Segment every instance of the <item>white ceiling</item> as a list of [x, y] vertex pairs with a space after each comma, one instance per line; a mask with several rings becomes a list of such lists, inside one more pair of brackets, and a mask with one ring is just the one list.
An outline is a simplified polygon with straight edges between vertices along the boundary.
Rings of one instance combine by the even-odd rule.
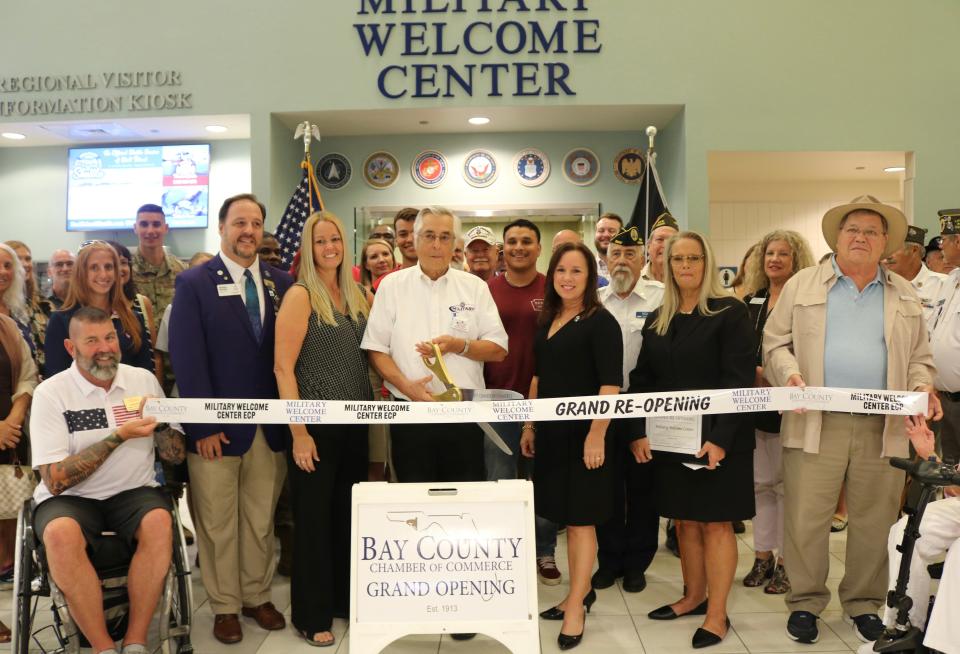
[[[584, 106], [545, 106], [458, 108], [441, 107], [425, 108], [404, 108], [357, 111], [311, 111], [278, 113], [274, 114], [285, 126], [293, 130], [299, 122], [307, 120], [317, 125], [322, 136], [441, 133], [603, 131], [643, 131], [649, 124], [662, 128], [683, 110], [681, 105]], [[472, 116], [484, 116], [490, 118], [490, 123], [483, 126], [471, 126], [467, 121]]]
[[891, 180], [903, 178], [903, 173], [885, 173], [883, 168], [904, 165], [906, 153], [901, 151], [829, 152], [732, 152], [714, 151], [708, 153], [708, 174], [710, 182], [786, 182]]
[[[0, 139], [0, 147], [30, 147], [87, 144], [155, 142], [168, 141], [205, 141], [229, 139], [250, 139], [250, 115], [219, 115], [197, 116], [183, 116], [123, 118], [112, 120], [42, 121], [26, 123], [0, 123], [0, 132], [14, 132], [27, 136], [22, 140]], [[228, 128], [224, 133], [213, 133], [206, 130], [207, 125], [218, 125]]]

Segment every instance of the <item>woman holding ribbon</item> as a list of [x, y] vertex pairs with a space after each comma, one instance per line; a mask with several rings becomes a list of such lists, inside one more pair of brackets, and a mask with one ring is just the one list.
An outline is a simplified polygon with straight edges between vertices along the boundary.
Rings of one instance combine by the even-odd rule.
[[[669, 620], [688, 615], [706, 615], [702, 627], [696, 630], [691, 643], [695, 649], [720, 643], [730, 628], [726, 605], [737, 562], [737, 547], [731, 521], [749, 519], [754, 513], [752, 452], [754, 448], [753, 420], [750, 414], [719, 414], [668, 418], [640, 418], [633, 421], [631, 450], [639, 463], [653, 461], [659, 513], [676, 521], [685, 590], [682, 599], [648, 613], [649, 619]], [[713, 252], [704, 237], [690, 230], [673, 236], [666, 245], [663, 305], [649, 316], [643, 330], [643, 344], [630, 380], [630, 392], [660, 392], [749, 387], [754, 383], [756, 348], [748, 313], [743, 302], [727, 293], [720, 284]], [[694, 462], [690, 456], [651, 450], [651, 441], [668, 430], [675, 436], [679, 433], [702, 445]]]
[[[746, 587], [764, 586], [764, 592], [768, 594], [783, 594], [790, 590], [790, 584], [783, 565], [783, 484], [781, 458], [780, 414], [774, 410], [755, 414], [754, 490], [757, 514], [752, 520], [755, 554], [754, 566], [742, 581]], [[798, 271], [814, 264], [811, 250], [804, 237], [795, 231], [777, 230], [765, 235], [753, 252], [745, 284], [747, 288], [756, 289], [744, 298], [755, 333], [757, 348], [755, 357], [757, 386], [770, 386], [763, 375], [762, 360], [762, 337], [768, 316], [776, 304], [785, 283]]]
[[[285, 294], [276, 322], [275, 372], [282, 400], [372, 400], [366, 355], [360, 348], [373, 296], [352, 279], [352, 267], [345, 262], [352, 261], [343, 225], [335, 215], [327, 211], [313, 214], [304, 225], [297, 283]], [[368, 427], [363, 424], [291, 424], [292, 447], [288, 464], [295, 527], [291, 584], [292, 623], [309, 645], [330, 646], [336, 640], [331, 630], [334, 617], [348, 618], [350, 595], [351, 486], [367, 479]]]
[[45, 353], [45, 364], [44, 377], [47, 378], [70, 367], [72, 359], [64, 347], [64, 341], [67, 337], [70, 318], [81, 306], [94, 306], [112, 314], [121, 349], [121, 363], [146, 369], [155, 374], [155, 365], [150, 331], [145, 316], [139, 312], [135, 312], [125, 297], [119, 278], [120, 261], [116, 251], [108, 242], [95, 240], [82, 243], [79, 251], [67, 297], [60, 311], [53, 312], [48, 323], [44, 347]]
[[[555, 523], [567, 526], [570, 589], [562, 603], [539, 614], [544, 620], [563, 620], [558, 640], [559, 649], [569, 649], [580, 644], [585, 628], [585, 614], [596, 599], [590, 580], [597, 553], [596, 525], [605, 522], [612, 514], [614, 491], [612, 469], [606, 462], [617, 442], [609, 419], [548, 421], [535, 425], [527, 423], [522, 428], [521, 449], [524, 456], [537, 458], [533, 477], [537, 514]], [[601, 304], [597, 295], [597, 268], [595, 256], [581, 243], [567, 243], [558, 247], [552, 255], [545, 281], [545, 295], [534, 347], [536, 363], [529, 394], [529, 399], [618, 394], [622, 381], [622, 338], [618, 322]]]

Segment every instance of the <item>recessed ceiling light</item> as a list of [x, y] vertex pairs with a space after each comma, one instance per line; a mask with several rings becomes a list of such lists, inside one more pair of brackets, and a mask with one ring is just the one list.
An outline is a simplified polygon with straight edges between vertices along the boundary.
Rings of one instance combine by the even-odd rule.
[[219, 125], [208, 125], [204, 128], [209, 132], [216, 133], [222, 133], [228, 131], [227, 127]]
[[23, 134], [14, 132], [3, 132], [0, 136], [7, 139], [14, 140], [23, 140], [27, 137]]
[[429, 124], [429, 121], [427, 120], [420, 120], [418, 124], [424, 126]]
[[903, 166], [893, 166], [884, 168], [884, 172], [892, 173], [903, 172], [907, 169]]
[[864, 166], [858, 166], [854, 169], [859, 170], [864, 170], [867, 168]]
[[471, 125], [475, 125], [479, 126], [488, 124], [490, 122], [490, 118], [481, 116], [475, 116], [477, 117], [472, 117], [467, 120]]

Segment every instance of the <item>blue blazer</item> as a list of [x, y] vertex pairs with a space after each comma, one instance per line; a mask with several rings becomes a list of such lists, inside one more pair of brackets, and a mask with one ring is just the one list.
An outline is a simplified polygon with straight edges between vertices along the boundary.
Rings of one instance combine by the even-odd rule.
[[[177, 276], [169, 333], [169, 354], [181, 396], [187, 398], [278, 399], [278, 390], [274, 373], [274, 342], [276, 315], [283, 295], [294, 282], [288, 274], [259, 261], [264, 290], [264, 317], [261, 341], [257, 341], [242, 299], [239, 295], [219, 296], [217, 285], [235, 282], [219, 254], [205, 264], [182, 272]], [[253, 424], [184, 424], [190, 452], [196, 453], [196, 441], [222, 431], [231, 443], [222, 445], [224, 455], [242, 456], [251, 446], [257, 426]], [[289, 429], [281, 425], [262, 425], [263, 431], [272, 451], [282, 451], [287, 445]]]

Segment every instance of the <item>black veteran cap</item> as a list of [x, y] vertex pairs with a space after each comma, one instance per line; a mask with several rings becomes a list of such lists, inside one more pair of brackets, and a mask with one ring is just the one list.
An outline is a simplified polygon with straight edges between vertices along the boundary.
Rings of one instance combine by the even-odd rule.
[[610, 241], [610, 243], [622, 246], [643, 246], [644, 242], [639, 230], [635, 225], [624, 229], [614, 236]]
[[929, 242], [926, 246], [926, 255], [933, 251], [939, 251], [941, 248], [941, 242], [942, 240], [940, 236], [934, 236]]
[[951, 235], [960, 234], [960, 209], [945, 209], [938, 211], [941, 235]]
[[925, 243], [925, 237], [928, 229], [918, 227], [913, 225], [908, 225], [905, 240], [906, 243], [914, 243], [924, 247]]
[[669, 227], [679, 232], [680, 228], [676, 219], [668, 212], [663, 212], [650, 227], [650, 233], [661, 227]]

